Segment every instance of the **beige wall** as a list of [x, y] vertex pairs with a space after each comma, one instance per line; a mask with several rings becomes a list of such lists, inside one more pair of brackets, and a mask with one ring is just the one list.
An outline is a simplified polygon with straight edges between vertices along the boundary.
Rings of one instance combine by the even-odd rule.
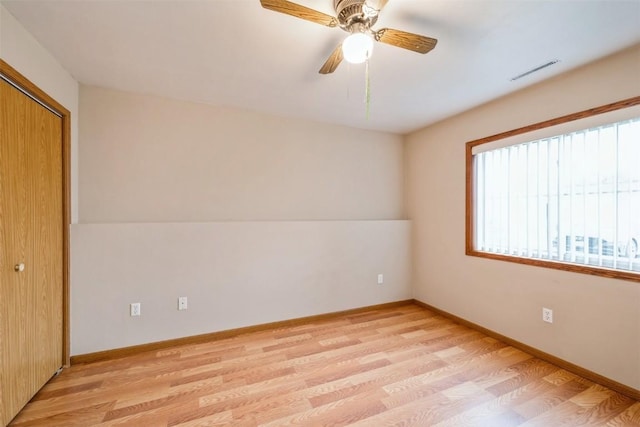
[[[400, 136], [251, 113], [244, 111], [81, 86], [80, 223], [72, 228], [72, 354], [79, 354], [406, 299], [410, 298], [410, 224], [404, 218], [403, 140]], [[142, 317], [129, 317], [129, 303], [142, 302]], [[177, 296], [187, 296], [190, 302], [188, 311], [177, 311]], [[384, 285], [376, 284], [379, 272], [385, 275]]]
[[[411, 298], [409, 241], [410, 225], [408, 221], [264, 221], [258, 222], [170, 223], [142, 224], [80, 224], [72, 226], [72, 282], [74, 286], [72, 294], [72, 355], [91, 352], [330, 312]], [[142, 317], [129, 317], [128, 307], [131, 302], [141, 302]], [[188, 296], [189, 310], [177, 311], [178, 296]], [[384, 284], [377, 285], [377, 273], [384, 273]]]
[[[413, 290], [415, 298], [632, 387], [640, 389], [640, 283], [609, 279], [465, 256], [464, 240], [465, 226], [465, 142], [592, 107], [640, 95], [640, 46], [631, 49], [426, 128], [407, 137], [406, 163], [407, 167], [407, 202], [409, 218], [412, 222]], [[554, 309], [554, 325], [544, 324], [541, 319], [542, 306]]]
[[299, 120], [281, 118], [232, 109], [82, 86], [80, 100], [82, 116], [80, 158], [80, 223], [245, 220], [340, 220], [404, 219], [403, 192], [403, 144], [400, 136]]
[[0, 4], [0, 57], [54, 99], [71, 112], [71, 180], [71, 216], [72, 222], [76, 222], [78, 217], [77, 167], [78, 131], [78, 97], [79, 89], [78, 84], [74, 79], [57, 61], [49, 52], [36, 41], [4, 7]]

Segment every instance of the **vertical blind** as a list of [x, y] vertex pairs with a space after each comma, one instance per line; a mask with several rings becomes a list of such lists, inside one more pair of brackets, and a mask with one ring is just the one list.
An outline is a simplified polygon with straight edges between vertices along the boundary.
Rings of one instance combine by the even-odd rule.
[[640, 271], [639, 247], [640, 243], [640, 117], [565, 134], [490, 150], [474, 154], [474, 248], [479, 251], [528, 258], [549, 260], [631, 271]]

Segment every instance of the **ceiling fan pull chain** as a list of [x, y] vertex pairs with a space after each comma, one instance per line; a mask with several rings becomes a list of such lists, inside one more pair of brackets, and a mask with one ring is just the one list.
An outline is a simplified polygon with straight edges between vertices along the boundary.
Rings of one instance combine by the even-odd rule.
[[368, 121], [370, 114], [370, 77], [369, 62], [369, 58], [366, 59], [365, 68], [365, 91], [366, 113], [366, 118]]
[[351, 80], [351, 64], [347, 64], [347, 100], [350, 100], [350, 96]]

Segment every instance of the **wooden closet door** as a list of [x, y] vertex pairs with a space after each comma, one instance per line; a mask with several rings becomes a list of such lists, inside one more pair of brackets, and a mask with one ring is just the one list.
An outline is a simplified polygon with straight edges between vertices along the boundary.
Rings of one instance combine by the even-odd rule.
[[0, 312], [0, 423], [5, 426], [62, 365], [63, 324], [63, 225], [62, 136], [62, 119], [3, 80], [0, 80]]

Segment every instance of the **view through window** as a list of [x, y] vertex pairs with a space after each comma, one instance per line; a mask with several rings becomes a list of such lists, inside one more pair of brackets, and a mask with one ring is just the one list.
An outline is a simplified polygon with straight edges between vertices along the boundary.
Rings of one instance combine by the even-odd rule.
[[471, 152], [471, 198], [472, 238], [473, 251], [536, 260], [542, 260], [630, 272], [640, 272], [640, 117], [637, 117], [558, 135], [505, 146], [479, 145]]

